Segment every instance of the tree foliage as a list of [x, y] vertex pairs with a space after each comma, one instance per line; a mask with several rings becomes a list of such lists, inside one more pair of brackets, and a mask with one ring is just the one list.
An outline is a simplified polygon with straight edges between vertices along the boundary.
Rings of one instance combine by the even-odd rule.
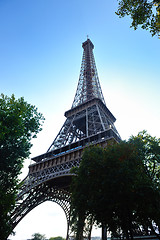
[[65, 240], [63, 237], [59, 236], [55, 237], [52, 237], [48, 239], [50, 240]]
[[158, 139], [155, 137], [150, 136], [146, 131], [142, 131], [144, 132], [140, 132], [137, 136], [132, 136], [129, 140], [129, 142], [137, 146], [139, 156], [145, 167], [145, 169], [146, 173], [149, 177], [155, 184], [159, 184], [160, 174], [160, 139]]
[[32, 236], [31, 240], [46, 240], [46, 239], [45, 235], [43, 235], [39, 233], [34, 233]]
[[159, 173], [160, 151], [160, 140], [152, 137], [145, 132], [141, 132], [138, 136], [130, 138], [128, 142], [123, 141], [118, 144], [109, 146], [107, 148], [103, 149], [97, 146], [90, 147], [85, 150], [81, 161], [80, 167], [73, 170], [76, 175], [73, 179], [72, 188], [72, 201], [71, 222], [74, 229], [77, 234], [77, 239], [81, 239], [86, 220], [91, 223], [91, 221], [94, 222], [100, 226], [105, 225], [110, 232], [115, 236], [123, 235], [128, 239], [132, 239], [133, 235], [142, 234], [148, 234], [160, 229], [160, 198]]
[[41, 124], [44, 119], [41, 113], [38, 112], [36, 107], [27, 103], [24, 98], [20, 98], [16, 100], [14, 94], [10, 97], [1, 94], [0, 99], [0, 214], [0, 233], [1, 239], [6, 239], [11, 230], [9, 222], [10, 218], [10, 213], [14, 207], [15, 199], [19, 183], [18, 179], [18, 175], [19, 175], [23, 166], [23, 160], [29, 156], [31, 145], [32, 147], [31, 141], [41, 129]]
[[116, 13], [119, 17], [123, 17], [127, 15], [129, 15], [130, 16], [132, 20], [131, 27], [132, 27], [136, 30], [140, 25], [143, 29], [149, 30], [151, 32], [152, 36], [157, 35], [159, 36], [160, 32], [160, 1], [158, 0], [152, 0], [154, 1], [148, 0], [118, 0], [118, 5], [119, 3], [118, 10]]

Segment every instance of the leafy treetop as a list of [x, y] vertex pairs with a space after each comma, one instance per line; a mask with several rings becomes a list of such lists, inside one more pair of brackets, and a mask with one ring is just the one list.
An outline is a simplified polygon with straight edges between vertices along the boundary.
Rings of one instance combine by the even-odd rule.
[[1, 94], [0, 97], [0, 213], [1, 211], [0, 218], [0, 235], [2, 240], [6, 239], [9, 234], [11, 230], [10, 219], [10, 213], [14, 207], [15, 203], [15, 199], [17, 191], [19, 184], [18, 176], [20, 173], [23, 166], [23, 160], [28, 157], [30, 153], [31, 143], [31, 139], [36, 137], [37, 133], [41, 130], [41, 126], [44, 119], [41, 113], [38, 113], [37, 109], [34, 105], [29, 104], [22, 98], [16, 99], [14, 95], [10, 97]]
[[39, 233], [34, 233], [32, 236], [31, 240], [46, 240], [46, 239], [45, 235], [43, 235]]
[[160, 1], [158, 0], [152, 0], [154, 1], [148, 0], [118, 0], [118, 5], [119, 3], [118, 9], [116, 13], [119, 17], [123, 17], [127, 15], [129, 15], [130, 16], [132, 20], [131, 27], [132, 27], [136, 30], [140, 25], [143, 29], [149, 30], [151, 32], [152, 36], [156, 35], [160, 36]]
[[63, 237], [59, 236], [55, 237], [52, 237], [48, 239], [50, 240], [65, 240]]
[[72, 170], [76, 175], [73, 177], [72, 190], [72, 198], [71, 221], [72, 226], [77, 235], [77, 239], [81, 239], [86, 226], [86, 222], [90, 224], [94, 222], [100, 226], [105, 225], [112, 234], [117, 237], [124, 236], [128, 239], [133, 239], [133, 235], [145, 234], [152, 233], [156, 234], [156, 230], [160, 228], [160, 223], [159, 219], [160, 213], [160, 192], [159, 177], [160, 169], [159, 165], [160, 159], [160, 140], [152, 137], [144, 131], [135, 137], [131, 137], [127, 142], [122, 140], [119, 144], [111, 145], [104, 149], [97, 146], [86, 148], [83, 155], [80, 167]]

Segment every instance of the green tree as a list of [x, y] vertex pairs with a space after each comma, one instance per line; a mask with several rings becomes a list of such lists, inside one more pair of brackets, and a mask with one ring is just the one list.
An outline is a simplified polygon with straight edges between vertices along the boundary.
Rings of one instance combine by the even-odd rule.
[[38, 113], [36, 107], [27, 103], [24, 98], [20, 98], [16, 100], [13, 94], [10, 98], [2, 94], [0, 96], [0, 214], [0, 235], [2, 240], [6, 239], [11, 232], [10, 217], [11, 212], [14, 207], [17, 191], [19, 184], [18, 176], [20, 173], [23, 166], [23, 161], [28, 157], [30, 153], [31, 143], [31, 139], [36, 137], [37, 133], [41, 130], [41, 125], [44, 119], [41, 113]]
[[129, 140], [129, 142], [135, 145], [137, 149], [139, 157], [141, 158], [141, 160], [143, 163], [144, 164], [146, 173], [149, 177], [154, 183], [159, 184], [160, 174], [160, 138], [153, 137], [146, 132], [148, 131], [142, 131], [136, 136], [131, 136]]
[[144, 132], [135, 137], [133, 137], [127, 142], [122, 142], [113, 146], [109, 146], [105, 149], [98, 147], [90, 147], [85, 150], [83, 156], [79, 169], [72, 170], [78, 175], [73, 178], [72, 191], [72, 209], [71, 213], [72, 219], [72, 224], [77, 235], [77, 239], [81, 239], [84, 227], [85, 227], [85, 219], [90, 219], [100, 226], [105, 225], [109, 231], [111, 231], [114, 236], [124, 235], [128, 239], [132, 239], [134, 234], [147, 234], [152, 231], [156, 232], [155, 225], [159, 228], [160, 204], [160, 192], [158, 178], [159, 171], [158, 164], [160, 153], [160, 148], [159, 139], [153, 138]]
[[[151, 182], [150, 188], [146, 189], [147, 188], [144, 188], [145, 194], [145, 196], [143, 200], [144, 201], [139, 203], [138, 213], [140, 218], [143, 219], [143, 223], [147, 226], [148, 225], [151, 230], [156, 234], [156, 230], [160, 231], [160, 210], [159, 212], [160, 206], [159, 198], [160, 192], [160, 138], [153, 137], [150, 135], [145, 131], [142, 131], [144, 132], [140, 132], [136, 137], [132, 136], [129, 140], [129, 142], [135, 145], [137, 149], [139, 158], [143, 163], [145, 169], [145, 173]], [[146, 207], [147, 209], [144, 208]]]
[[129, 15], [130, 16], [132, 20], [131, 27], [132, 27], [136, 30], [138, 26], [140, 26], [144, 29], [148, 30], [151, 32], [152, 36], [157, 35], [159, 36], [160, 32], [160, 1], [158, 0], [152, 0], [154, 1], [146, 0], [118, 0], [118, 5], [119, 3], [118, 10], [116, 13], [119, 17], [123, 17], [127, 15]]
[[65, 240], [63, 237], [59, 236], [55, 237], [52, 237], [48, 239], [50, 240]]
[[46, 239], [45, 235], [43, 235], [39, 233], [34, 233], [32, 236], [31, 240], [46, 240]]

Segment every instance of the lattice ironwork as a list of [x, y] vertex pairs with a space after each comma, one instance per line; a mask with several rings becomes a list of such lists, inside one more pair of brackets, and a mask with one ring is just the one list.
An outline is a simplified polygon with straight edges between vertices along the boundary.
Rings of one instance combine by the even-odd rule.
[[28, 176], [24, 179], [23, 184], [19, 192], [18, 197], [19, 198], [24, 195], [31, 190], [39, 185], [44, 183], [52, 179], [54, 179], [66, 176], [71, 176], [70, 169], [71, 171], [71, 168], [76, 166], [78, 167], [80, 163], [80, 157], [79, 159], [75, 159], [75, 160], [64, 163], [58, 164], [55, 166], [50, 167], [46, 168], [42, 168], [42, 169], [32, 173], [29, 172]]
[[105, 102], [100, 85], [98, 75], [94, 58], [93, 51], [94, 46], [90, 39], [87, 39], [82, 45], [84, 50], [83, 53], [82, 62], [81, 67], [79, 80], [77, 89], [74, 100], [72, 105], [72, 109], [73, 108], [81, 104], [94, 98], [99, 98], [105, 105]]
[[65, 146], [81, 140], [82, 139], [87, 138], [100, 132], [106, 131], [110, 129], [115, 133], [119, 139], [120, 141], [120, 136], [118, 132], [115, 127], [114, 123], [116, 119], [115, 118], [106, 106], [107, 105], [104, 105], [100, 99], [94, 98], [81, 106], [74, 108], [64, 114], [67, 118], [65, 122], [57, 136], [48, 150], [48, 152]]
[[104, 131], [110, 128], [116, 133], [119, 138], [121, 138], [117, 131], [114, 125], [115, 118], [106, 106], [105, 102], [100, 85], [98, 75], [94, 58], [93, 51], [94, 45], [88, 38], [82, 45], [84, 49], [80, 74], [78, 85], [74, 100], [72, 106], [71, 110], [64, 113], [67, 118], [60, 131], [49, 148], [48, 152], [65, 146], [81, 140], [82, 139], [93, 135], [99, 132]]
[[[70, 218], [70, 197], [69, 188], [71, 180], [71, 175], [70, 171], [72, 167], [79, 166], [81, 160], [83, 149], [89, 144], [99, 144], [102, 146], [106, 146], [110, 141], [115, 142], [119, 142], [121, 139], [119, 134], [114, 125], [116, 119], [107, 107], [104, 100], [99, 81], [94, 58], [93, 51], [94, 46], [88, 38], [82, 45], [84, 50], [83, 55], [79, 81], [75, 97], [71, 109], [65, 112], [66, 120], [58, 134], [46, 153], [43, 154], [32, 159], [35, 163], [29, 166], [29, 174], [24, 180], [17, 197], [16, 206], [12, 214], [13, 228], [20, 222], [22, 218], [34, 208], [43, 202], [49, 200], [55, 202], [61, 206], [66, 215], [68, 227], [67, 232], [67, 239], [69, 239], [71, 235], [71, 230], [69, 226]], [[88, 237], [89, 239], [91, 228], [88, 228]]]
[[43, 183], [31, 189], [22, 196], [17, 198], [16, 207], [13, 213], [12, 214], [13, 227], [15, 227], [22, 219], [22, 218], [34, 208], [40, 204], [44, 202], [49, 200], [55, 202], [61, 206], [64, 211], [66, 215], [67, 220], [69, 223], [70, 203], [70, 194], [66, 191], [62, 189], [55, 188], [54, 186], [51, 186], [46, 183]]

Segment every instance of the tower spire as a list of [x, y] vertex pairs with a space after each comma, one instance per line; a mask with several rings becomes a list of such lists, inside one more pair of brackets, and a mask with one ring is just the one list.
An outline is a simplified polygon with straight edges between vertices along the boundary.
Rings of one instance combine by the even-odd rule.
[[87, 36], [87, 40], [82, 44], [83, 50], [84, 48], [83, 54], [81, 67], [79, 79], [77, 89], [74, 100], [72, 105], [72, 109], [73, 108], [77, 106], [94, 98], [99, 98], [105, 105], [105, 101], [104, 99], [99, 81], [98, 75], [94, 58], [93, 52], [94, 46], [90, 39]]

